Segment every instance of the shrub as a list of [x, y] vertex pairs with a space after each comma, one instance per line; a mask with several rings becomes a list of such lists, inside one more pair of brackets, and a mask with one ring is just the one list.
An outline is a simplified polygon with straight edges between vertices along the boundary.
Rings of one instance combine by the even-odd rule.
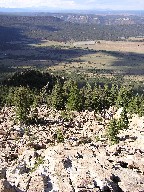
[[5, 106], [3, 105], [7, 102], [8, 88], [6, 86], [0, 86], [0, 107]]
[[121, 114], [121, 116], [118, 122], [118, 125], [119, 129], [127, 129], [129, 124], [129, 122], [127, 114], [126, 108], [123, 108], [123, 110]]
[[118, 137], [117, 136], [119, 132], [118, 120], [114, 119], [112, 119], [109, 124], [108, 127], [107, 132], [108, 138], [111, 142], [113, 144], [118, 143]]
[[72, 121], [74, 117], [74, 114], [73, 113], [69, 111], [63, 110], [62, 112], [61, 110], [61, 115], [64, 121]]
[[53, 92], [52, 90], [52, 95], [51, 99], [52, 105], [55, 109], [60, 110], [64, 109], [65, 107], [65, 102], [64, 91], [62, 86], [61, 83], [57, 82], [57, 83], [54, 87]]
[[82, 96], [80, 92], [76, 83], [77, 82], [72, 82], [72, 84], [70, 88], [70, 91], [68, 96], [67, 105], [67, 109], [70, 110], [75, 111], [73, 110], [80, 111], [82, 110]]
[[40, 157], [37, 157], [34, 167], [31, 169], [31, 173], [33, 173], [35, 170], [36, 172], [36, 170], [40, 165], [44, 163], [44, 157], [38, 156]]
[[59, 128], [57, 131], [57, 142], [59, 143], [64, 142], [64, 136], [61, 130]]
[[109, 139], [112, 143], [113, 144], [118, 143], [118, 141], [119, 141], [117, 136], [120, 130], [127, 129], [129, 124], [129, 122], [126, 110], [124, 107], [123, 110], [121, 114], [121, 116], [119, 120], [113, 119], [111, 120], [108, 126], [107, 134]]
[[29, 88], [21, 87], [19, 87], [16, 91], [15, 89], [13, 101], [14, 101], [16, 115], [16, 119], [21, 123], [26, 123], [28, 119], [28, 117], [30, 110], [30, 106], [31, 106], [33, 101], [33, 97], [31, 92]]

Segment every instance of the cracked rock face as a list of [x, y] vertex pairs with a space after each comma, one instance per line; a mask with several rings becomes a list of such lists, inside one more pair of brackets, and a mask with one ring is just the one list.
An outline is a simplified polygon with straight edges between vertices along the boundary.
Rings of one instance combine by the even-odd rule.
[[[1, 123], [0, 126], [0, 192], [50, 192], [102, 192], [106, 191], [115, 192], [144, 192], [144, 117], [139, 118], [136, 115], [132, 118], [128, 129], [120, 132], [119, 137], [120, 143], [111, 146], [105, 135], [106, 131], [104, 122], [99, 122], [93, 112], [86, 111], [81, 113], [73, 112], [73, 119], [69, 121], [65, 121], [63, 120], [60, 112], [50, 109], [45, 106], [41, 106], [41, 108], [38, 108], [39, 121], [35, 124], [27, 126], [23, 126], [15, 125], [13, 120], [14, 114], [12, 108], [7, 108], [1, 111], [0, 118]], [[57, 130], [60, 130], [64, 139], [63, 144], [58, 141]]]

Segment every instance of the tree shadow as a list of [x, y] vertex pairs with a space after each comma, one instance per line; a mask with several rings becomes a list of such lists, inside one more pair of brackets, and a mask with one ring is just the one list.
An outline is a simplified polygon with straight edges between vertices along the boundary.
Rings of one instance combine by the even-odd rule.
[[144, 75], [144, 61], [143, 63], [144, 59], [144, 54], [142, 53], [127, 52], [123, 52], [122, 54], [122, 52], [114, 51], [107, 51], [103, 50], [102, 52], [106, 54], [110, 54], [109, 55], [114, 57], [117, 59], [110, 65], [114, 67], [114, 70], [120, 70], [120, 74], [123, 75]]
[[52, 191], [53, 187], [53, 185], [51, 181], [51, 178], [48, 176], [42, 175], [44, 188], [44, 192], [48, 192]]
[[[65, 65], [69, 65], [73, 62], [84, 62], [77, 59], [80, 57], [91, 54], [96, 53], [96, 51], [90, 50], [84, 50], [79, 48], [75, 48], [55, 47], [51, 46], [43, 47], [32, 47], [32, 46], [28, 44], [24, 44], [15, 50], [12, 47], [8, 52], [7, 50], [7, 54], [1, 57], [0, 58], [0, 68], [0, 72], [14, 72], [19, 71], [26, 66], [37, 69], [42, 69], [47, 67], [61, 65], [61, 63], [64, 63]], [[18, 53], [12, 51], [16, 51], [18, 49]], [[7, 60], [8, 60], [7, 64], [5, 64]], [[20, 49], [21, 52], [19, 52]]]
[[[19, 19], [22, 20], [23, 25], [22, 27], [19, 23], [20, 21], [18, 20], [17, 23], [10, 23], [12, 21], [1, 21], [3, 26], [0, 26], [0, 32], [1, 30], [0, 37], [0, 73], [12, 73], [17, 71], [21, 71], [23, 67], [33, 67], [37, 69], [43, 69], [44, 67], [55, 66], [53, 65], [58, 65], [63, 62], [69, 64], [72, 62], [79, 62], [78, 58], [84, 55], [95, 53], [97, 51], [89, 50], [85, 50], [78, 48], [69, 48], [62, 46], [56, 47], [58, 46], [52, 46], [42, 47], [32, 46], [32, 44], [38, 44], [42, 42], [40, 41], [45, 39], [41, 34], [41, 38], [40, 40], [40, 35], [35, 37], [36, 36], [29, 35], [29, 30], [27, 33], [26, 28], [28, 31], [31, 24], [32, 23], [28, 21], [28, 18], [24, 18], [24, 22], [20, 17]], [[43, 25], [40, 21], [36, 21], [34, 18], [34, 26], [31, 26], [32, 27], [32, 31], [34, 32], [38, 30], [42, 31], [42, 32], [38, 32], [43, 34], [43, 30], [44, 31], [47, 32], [46, 31], [54, 33], [56, 31], [61, 31], [62, 29], [57, 26], [53, 25], [47, 23]], [[10, 25], [11, 26], [7, 26], [9, 22]], [[58, 21], [56, 22], [60, 22], [62, 21]]]
[[[11, 53], [12, 54], [8, 54], [8, 58], [11, 59], [16, 60], [31, 61], [36, 60], [41, 62], [43, 60], [49, 60], [54, 61], [53, 65], [55, 65], [62, 62], [69, 62], [73, 60], [71, 59], [75, 59], [75, 61], [80, 61], [76, 58], [81, 56], [90, 54], [95, 53], [96, 53], [96, 51], [90, 50], [85, 50], [78, 48], [73, 48], [68, 49], [63, 47], [58, 48], [56, 47], [48, 46], [44, 48], [45, 47], [39, 47], [41, 48], [36, 47], [33, 49], [29, 46], [27, 50], [25, 51], [28, 51], [33, 50], [35, 52], [31, 55], [30, 55], [27, 53], [19, 55], [15, 55]], [[38, 54], [35, 54], [36, 53]]]
[[[13, 50], [22, 50], [30, 43], [37, 42], [39, 41], [33, 38], [30, 38], [24, 34], [22, 29], [18, 27], [13, 26], [13, 27], [4, 26], [0, 26], [0, 51]], [[5, 55], [0, 55], [0, 60], [2, 56], [3, 56]]]
[[61, 31], [60, 30], [60, 28], [51, 26], [50, 26], [36, 25], [38, 26], [35, 27], [41, 30], [45, 30], [51, 32]]
[[32, 46], [32, 44], [37, 44], [41, 43], [41, 40], [52, 39], [56, 37], [60, 40], [59, 36], [56, 32], [58, 31], [64, 39], [71, 33], [70, 29], [73, 30], [71, 24], [65, 34], [63, 34], [63, 27], [67, 27], [68, 22], [67, 24], [60, 19], [53, 17], [11, 17], [1, 16], [0, 27], [0, 52], [0, 75], [3, 73], [12, 73], [18, 71], [24, 70], [23, 67], [29, 67], [39, 69], [48, 68], [46, 67], [61, 65], [62, 62], [65, 65], [69, 65], [73, 62], [77, 62], [82, 63], [86, 61], [79, 59], [79, 58], [86, 55], [94, 54], [100, 52], [110, 55], [116, 58], [111, 65], [114, 68], [110, 69], [104, 69], [104, 71], [101, 69], [95, 69], [98, 71], [91, 71], [99, 74], [103, 73], [106, 74], [110, 74], [118, 73], [118, 70], [120, 75], [143, 75], [144, 73], [143, 66], [144, 54], [130, 52], [126, 53], [115, 51], [105, 51], [107, 50], [97, 51], [92, 50], [77, 48], [69, 48], [62, 46], [46, 46], [44, 47]]
[[[43, 180], [43, 191], [46, 192], [50, 192], [53, 188], [53, 186], [51, 180], [49, 176], [41, 175], [41, 176]], [[20, 192], [26, 192], [24, 191], [15, 186], [12, 186], [9, 181], [5, 180], [3, 184], [4, 184], [4, 191]], [[26, 191], [29, 189], [27, 187]]]

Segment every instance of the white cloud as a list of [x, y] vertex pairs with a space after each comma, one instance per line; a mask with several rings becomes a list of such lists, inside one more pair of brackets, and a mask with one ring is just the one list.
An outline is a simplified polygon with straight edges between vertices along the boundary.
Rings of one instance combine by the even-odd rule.
[[53, 8], [64, 7], [64, 8], [69, 7], [69, 8], [71, 7], [73, 8], [77, 6], [75, 2], [72, 0], [0, 0], [0, 7], [18, 8], [29, 7], [49, 7]]
[[94, 8], [109, 9], [125, 10], [143, 10], [144, 8], [144, 0], [87, 0], [87, 6], [89, 3], [89, 7]]
[[31, 7], [38, 7], [38, 8], [42, 7], [51, 8], [70, 9], [123, 9], [121, 10], [128, 9], [139, 9], [143, 10], [144, 8], [144, 0], [103, 0], [0, 0], [0, 7], [18, 8]]

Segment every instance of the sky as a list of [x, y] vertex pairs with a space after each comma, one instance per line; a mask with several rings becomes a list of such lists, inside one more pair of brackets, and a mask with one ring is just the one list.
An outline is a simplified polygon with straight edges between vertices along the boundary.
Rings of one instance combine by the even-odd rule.
[[70, 9], [85, 10], [91, 9], [95, 10], [102, 9], [121, 10], [144, 10], [144, 0], [0, 0], [0, 7], [9, 8], [29, 8], [33, 7], [36, 8], [55, 9], [67, 9], [72, 10]]

